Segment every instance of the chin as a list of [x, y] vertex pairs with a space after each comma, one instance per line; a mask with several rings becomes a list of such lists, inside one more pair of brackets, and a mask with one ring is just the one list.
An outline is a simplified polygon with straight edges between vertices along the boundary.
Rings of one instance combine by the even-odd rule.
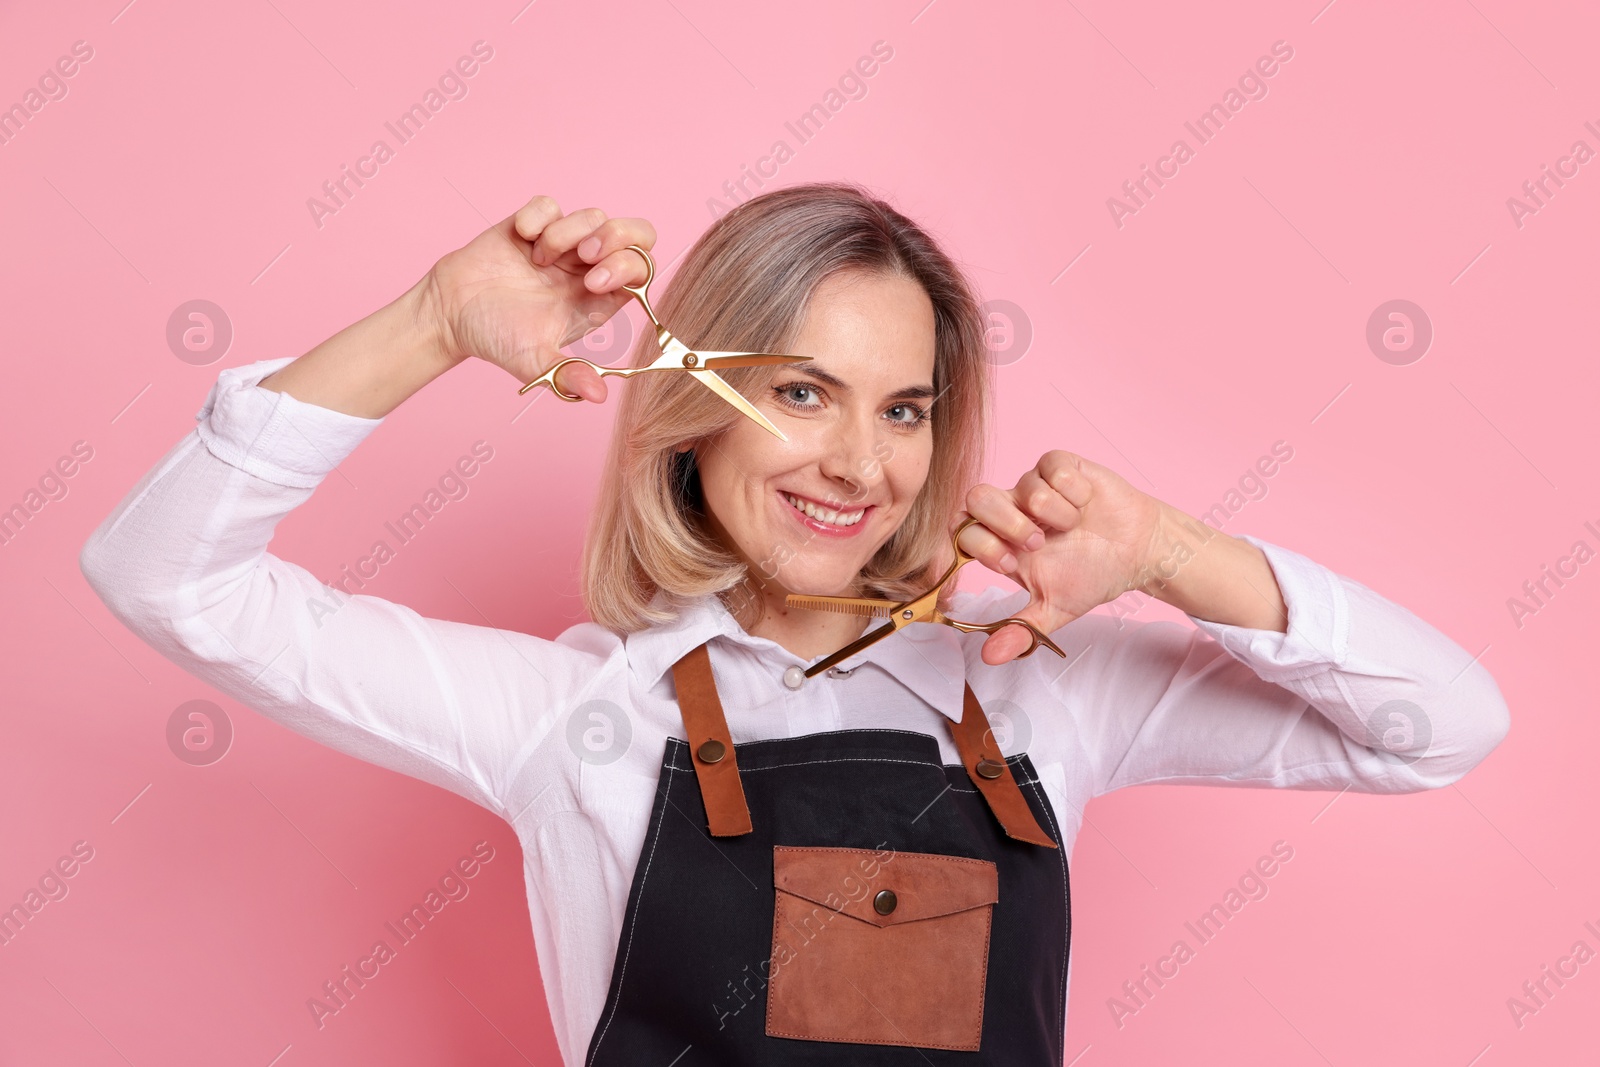
[[858, 569], [847, 573], [810, 571], [803, 574], [786, 576], [780, 571], [779, 580], [789, 592], [807, 595], [849, 596], [859, 573]]

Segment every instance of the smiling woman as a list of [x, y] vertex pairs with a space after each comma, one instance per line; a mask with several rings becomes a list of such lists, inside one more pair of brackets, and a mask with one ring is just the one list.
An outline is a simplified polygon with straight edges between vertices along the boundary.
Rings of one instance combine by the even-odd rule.
[[[582, 563], [583, 597], [594, 620], [618, 632], [633, 632], [674, 617], [670, 602], [721, 593], [747, 631], [779, 638], [787, 630], [786, 592], [847, 593], [904, 601], [924, 592], [943, 565], [951, 518], [982, 469], [990, 386], [979, 300], [951, 260], [916, 225], [888, 205], [846, 183], [817, 183], [767, 193], [721, 218], [691, 248], [660, 303], [659, 314], [686, 342], [703, 349], [785, 352], [812, 357], [809, 363], [727, 370], [722, 375], [785, 432], [788, 441], [777, 441], [687, 375], [642, 375], [625, 391]], [[808, 616], [800, 623], [821, 653], [859, 633], [860, 620]], [[653, 336], [644, 335], [632, 353], [631, 366], [642, 366], [657, 356]]]
[[[409, 292], [303, 354], [223, 370], [199, 419], [95, 530], [80, 555], [88, 582], [126, 626], [198, 677], [316, 742], [455, 792], [505, 817], [518, 837], [535, 946], [562, 1058], [569, 1065], [919, 1063], [930, 1049], [976, 1053], [973, 1063], [1059, 1067], [1064, 1060], [1071, 917], [1067, 864], [1086, 803], [1112, 790], [1153, 781], [1403, 793], [1456, 782], [1505, 736], [1508, 711], [1479, 661], [1404, 608], [1286, 548], [1208, 528], [1083, 456], [1051, 448], [1008, 489], [981, 482], [991, 368], [977, 296], [952, 261], [914, 222], [858, 187], [830, 182], [764, 193], [722, 217], [690, 249], [656, 308], [682, 345], [809, 358], [722, 370], [747, 412], [690, 373], [637, 374], [626, 385], [582, 561], [583, 590], [592, 618], [549, 638], [429, 617], [378, 596], [352, 594], [324, 618], [303, 609], [329, 591], [304, 568], [266, 552], [277, 525], [404, 400], [469, 357], [489, 361], [525, 384], [547, 374], [569, 396], [606, 401], [603, 378], [560, 352], [615, 314], [647, 280], [653, 225], [591, 208], [569, 213], [542, 195], [437, 262]], [[1195, 626], [1127, 623], [1095, 613], [1168, 558], [1150, 594], [1188, 613]], [[935, 591], [955, 538], [961, 556], [1014, 576], [1023, 590]], [[873, 598], [838, 611], [789, 610], [785, 592]], [[936, 592], [960, 626], [905, 623]], [[887, 604], [902, 627], [857, 641], [867, 613]], [[1022, 652], [1032, 636], [1013, 617], [1047, 635], [1067, 666]], [[653, 333], [634, 349], [631, 367], [654, 362]], [[996, 731], [986, 706], [1029, 729]]]

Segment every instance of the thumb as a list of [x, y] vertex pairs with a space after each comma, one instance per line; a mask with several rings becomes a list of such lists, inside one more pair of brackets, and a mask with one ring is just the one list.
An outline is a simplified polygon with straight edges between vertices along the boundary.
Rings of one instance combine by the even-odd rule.
[[[981, 649], [982, 661], [991, 665], [999, 665], [1020, 657], [1034, 640], [1034, 636], [1025, 626], [1013, 624], [1002, 627], [988, 637]], [[1041, 633], [1049, 635], [1072, 620], [1073, 616], [1038, 602], [1031, 602], [1013, 617], [1029, 622]]]
[[555, 381], [565, 392], [582, 396], [585, 400], [595, 403], [603, 403], [607, 396], [607, 389], [601, 376], [590, 367], [581, 363], [569, 363], [556, 372]]

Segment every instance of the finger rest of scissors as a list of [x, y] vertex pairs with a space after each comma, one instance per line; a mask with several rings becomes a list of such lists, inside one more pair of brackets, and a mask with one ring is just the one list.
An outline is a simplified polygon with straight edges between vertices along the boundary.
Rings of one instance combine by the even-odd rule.
[[1012, 617], [989, 623], [970, 623], [946, 617], [941, 621], [965, 633], [979, 632], [993, 634], [1007, 626], [1014, 624], [1024, 627], [1029, 632], [1031, 640], [1030, 646], [1016, 657], [1020, 659], [1029, 656], [1041, 645], [1048, 648], [1064, 659], [1066, 654], [1052, 639], [1027, 620], [1016, 617]]
[[519, 389], [518, 395], [523, 395], [536, 386], [545, 385], [558, 397], [567, 402], [578, 402], [586, 399], [580, 395], [567, 393], [556, 383], [555, 376], [561, 368], [573, 363], [583, 363], [600, 376], [620, 373], [616, 369], [597, 366], [591, 362], [577, 357], [570, 357], [560, 361], [542, 374]]

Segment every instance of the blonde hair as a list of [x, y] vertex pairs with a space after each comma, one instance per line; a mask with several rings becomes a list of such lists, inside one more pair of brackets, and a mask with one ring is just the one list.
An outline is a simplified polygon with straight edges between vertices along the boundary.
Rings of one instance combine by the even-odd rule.
[[[905, 276], [924, 288], [933, 305], [936, 333], [931, 463], [926, 482], [903, 523], [860, 571], [857, 594], [902, 601], [921, 594], [949, 563], [952, 520], [981, 474], [989, 424], [991, 366], [984, 347], [985, 322], [973, 289], [962, 272], [926, 232], [886, 203], [853, 183], [829, 182], [792, 186], [753, 197], [718, 219], [691, 248], [663, 293], [651, 297], [658, 316], [687, 346], [712, 350], [789, 352], [815, 288], [832, 275], [847, 271]], [[676, 618], [677, 602], [742, 588], [750, 568], [710, 531], [693, 450], [679, 450], [717, 437], [744, 416], [686, 374], [651, 374], [634, 378], [625, 386], [580, 564], [582, 597], [593, 620], [614, 632], [625, 634]], [[718, 373], [745, 397], [763, 395], [780, 367], [724, 369]], [[660, 355], [653, 332], [646, 330], [632, 349], [629, 366], [643, 366]], [[658, 593], [666, 593], [665, 605], [652, 605]]]

